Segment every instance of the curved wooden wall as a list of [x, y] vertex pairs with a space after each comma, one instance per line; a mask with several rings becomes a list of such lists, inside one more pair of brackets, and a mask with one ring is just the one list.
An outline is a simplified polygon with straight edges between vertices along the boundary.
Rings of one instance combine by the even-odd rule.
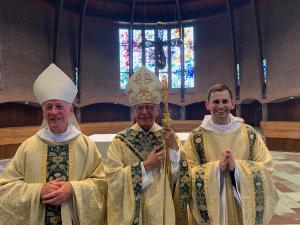
[[3, 103], [1, 104], [0, 105], [0, 127], [12, 127], [25, 126], [29, 126], [40, 125], [42, 121], [42, 111], [41, 107], [34, 106], [29, 104], [15, 103]]
[[300, 121], [300, 99], [298, 98], [296, 99], [291, 99], [287, 101], [278, 103], [269, 103], [268, 106], [268, 114], [269, 120], [274, 121]]
[[199, 102], [197, 103], [191, 104], [186, 106], [186, 120], [203, 120], [204, 116], [210, 114], [210, 112], [206, 109], [205, 104], [205, 102]]
[[241, 117], [246, 121], [244, 122], [252, 126], [260, 126], [260, 122], [262, 119], [262, 106], [260, 102], [256, 100], [248, 104], [240, 104], [241, 108]]
[[81, 121], [82, 123], [93, 122], [116, 121], [130, 121], [130, 108], [126, 106], [118, 104], [108, 103], [97, 103], [99, 104], [94, 104], [86, 106], [81, 108]]

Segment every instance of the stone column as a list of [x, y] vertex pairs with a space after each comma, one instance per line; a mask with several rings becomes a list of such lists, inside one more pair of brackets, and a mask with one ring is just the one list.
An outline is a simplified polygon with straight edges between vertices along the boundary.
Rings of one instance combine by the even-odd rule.
[[77, 105], [75, 112], [75, 116], [79, 124], [80, 122], [81, 124], [81, 108], [78, 106]]
[[185, 120], [186, 118], [186, 111], [185, 106], [181, 106], [180, 111], [180, 120]]
[[268, 121], [268, 107], [267, 103], [262, 103], [262, 121]]
[[241, 110], [241, 104], [236, 104], [236, 115], [237, 117], [241, 117], [241, 112], [242, 108]]

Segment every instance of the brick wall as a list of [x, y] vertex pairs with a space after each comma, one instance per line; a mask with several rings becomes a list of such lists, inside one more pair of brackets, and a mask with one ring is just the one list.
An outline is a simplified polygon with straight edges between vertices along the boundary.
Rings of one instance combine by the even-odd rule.
[[[268, 76], [267, 99], [262, 101], [259, 80], [255, 30], [252, 9], [250, 5], [241, 7], [235, 11], [236, 33], [238, 51], [241, 69], [241, 102], [246, 99], [256, 99], [261, 102], [268, 102], [287, 96], [300, 96], [300, 66], [298, 62], [300, 51], [300, 13], [300, 0], [261, 0], [260, 7], [264, 54], [268, 61]], [[40, 72], [51, 62], [52, 56], [53, 39], [54, 9], [28, 0], [2, 0], [0, 4], [0, 47], [1, 53], [0, 62], [2, 76], [0, 82], [0, 102], [21, 101], [37, 102], [32, 94], [32, 84]], [[81, 106], [97, 103], [116, 103], [128, 105], [124, 92], [119, 89], [118, 29], [117, 25], [92, 18], [86, 18], [82, 57]], [[170, 91], [170, 102], [179, 105], [186, 105], [205, 100], [206, 92], [210, 85], [217, 83], [225, 83], [233, 88], [234, 84], [230, 33], [227, 14], [202, 19], [194, 23], [196, 87], [186, 91], [185, 102], [181, 102], [179, 89]], [[78, 16], [64, 11], [61, 23], [61, 32], [57, 57], [57, 64], [73, 79], [78, 37]]]

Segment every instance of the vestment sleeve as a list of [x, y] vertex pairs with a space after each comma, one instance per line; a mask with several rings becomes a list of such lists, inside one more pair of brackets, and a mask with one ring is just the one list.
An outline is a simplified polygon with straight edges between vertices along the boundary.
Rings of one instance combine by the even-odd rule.
[[27, 143], [23, 143], [17, 151], [15, 155], [0, 176], [0, 224], [12, 224], [16, 225], [23, 224], [31, 224], [35, 223], [38, 219], [38, 215], [40, 208], [40, 192], [42, 184], [40, 183], [25, 183], [24, 180], [25, 173], [26, 151]]
[[115, 138], [109, 147], [108, 152], [108, 158], [105, 165], [105, 172], [107, 177], [108, 185], [108, 220], [109, 224], [119, 224], [128, 225], [133, 223], [134, 218], [138, 218], [138, 214], [140, 209], [140, 204], [142, 189], [142, 174], [141, 165], [138, 161], [135, 163], [127, 165], [124, 162], [124, 152], [127, 147], [123, 142]]
[[244, 219], [247, 223], [244, 224], [253, 224], [258, 223], [265, 224], [269, 224], [269, 220], [270, 221], [278, 201], [278, 195], [275, 188], [272, 180], [271, 173], [273, 170], [273, 164], [271, 155], [261, 138], [254, 130], [249, 136], [250, 140], [251, 138], [255, 139], [252, 152], [253, 156], [246, 160], [235, 160], [240, 173], [240, 191], [242, 203], [242, 209], [244, 213]]
[[107, 183], [105, 177], [104, 168], [101, 156], [96, 146], [92, 141], [85, 139], [85, 145], [87, 148], [87, 155], [85, 159], [85, 166], [82, 173], [81, 178], [70, 181], [73, 189], [73, 212], [78, 220], [79, 224], [90, 224], [101, 225], [106, 224], [106, 215]]

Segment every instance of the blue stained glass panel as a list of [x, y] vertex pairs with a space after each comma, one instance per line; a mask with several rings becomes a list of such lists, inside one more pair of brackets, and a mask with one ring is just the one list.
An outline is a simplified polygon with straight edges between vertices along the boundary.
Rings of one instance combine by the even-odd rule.
[[129, 77], [129, 36], [128, 29], [120, 29], [119, 32], [119, 45], [120, 71], [120, 88], [123, 89], [124, 89], [128, 81]]
[[174, 29], [171, 29], [171, 39], [181, 38], [180, 37], [180, 32], [178, 28]]
[[[147, 68], [153, 72], [155, 72], [155, 47], [153, 46], [154, 47], [149, 47], [145, 48], [145, 64], [146, 68]], [[155, 34], [154, 30], [145, 30], [145, 40], [148, 41], [154, 41], [155, 39]]]
[[136, 72], [142, 65], [142, 31], [140, 30], [133, 30], [133, 72]]
[[147, 68], [153, 72], [155, 72], [155, 48], [153, 47], [149, 47], [145, 49], [145, 64], [146, 68]]
[[240, 67], [238, 63], [236, 66], [237, 75], [236, 73], [237, 84], [239, 87], [240, 83]]
[[161, 70], [159, 70], [159, 79], [162, 80], [162, 77], [165, 76], [166, 76], [167, 80], [168, 78], [168, 46], [164, 46], [163, 49], [164, 49], [164, 53], [166, 57], [166, 66]]
[[172, 73], [171, 75], [172, 83], [171, 87], [174, 88], [180, 88], [181, 86], [181, 62], [180, 47], [171, 47], [171, 67]]
[[119, 29], [119, 41], [120, 45], [125, 46], [125, 45], [129, 45], [129, 36], [128, 29]]
[[145, 40], [154, 41], [155, 39], [155, 34], [154, 30], [145, 30]]
[[[124, 89], [129, 79], [130, 61], [132, 59], [133, 71], [135, 71], [142, 66], [142, 60], [143, 52], [142, 41], [143, 39], [147, 41], [147, 46], [144, 50], [145, 58], [145, 66], [149, 69], [154, 72], [156, 67], [155, 62], [155, 31], [150, 29], [145, 29], [145, 36], [142, 38], [142, 30], [133, 29], [133, 58], [130, 60], [129, 52], [129, 29], [119, 29], [119, 41], [120, 73], [120, 85], [121, 89]], [[168, 77], [170, 73], [171, 79], [171, 88], [181, 88], [181, 57], [183, 57], [184, 65], [183, 65], [185, 84], [185, 88], [190, 88], [194, 87], [194, 48], [193, 27], [184, 27], [184, 44], [183, 48], [184, 52], [181, 52], [180, 46], [170, 46], [166, 44], [163, 48], [166, 58], [166, 66], [162, 70], [158, 70], [158, 75], [160, 80], [164, 76]], [[180, 38], [180, 33], [179, 29], [171, 29], [171, 40]], [[163, 40], [164, 42], [168, 41], [168, 30], [163, 30]], [[264, 69], [265, 81], [266, 79], [266, 62], [264, 62]], [[169, 56], [171, 64], [170, 66], [171, 70], [169, 72], [168, 60]], [[169, 51], [168, 48], [170, 48], [171, 55], [168, 55]]]
[[267, 81], [267, 60], [265, 59], [263, 59], [263, 69], [264, 83], [268, 82]]
[[185, 88], [193, 88], [194, 86], [194, 48], [193, 31], [193, 27], [188, 27], [184, 28], [184, 74], [185, 84], [184, 82]]
[[[180, 47], [178, 46], [172, 46], [171, 49], [171, 72], [172, 70], [171, 78], [172, 82], [171, 87], [174, 88], [180, 88], [181, 86], [181, 60]], [[171, 39], [179, 38], [179, 29], [172, 29], [171, 32]]]
[[125, 89], [126, 86], [128, 82], [129, 78], [129, 73], [122, 73], [121, 71], [120, 76], [120, 87], [121, 89]]

